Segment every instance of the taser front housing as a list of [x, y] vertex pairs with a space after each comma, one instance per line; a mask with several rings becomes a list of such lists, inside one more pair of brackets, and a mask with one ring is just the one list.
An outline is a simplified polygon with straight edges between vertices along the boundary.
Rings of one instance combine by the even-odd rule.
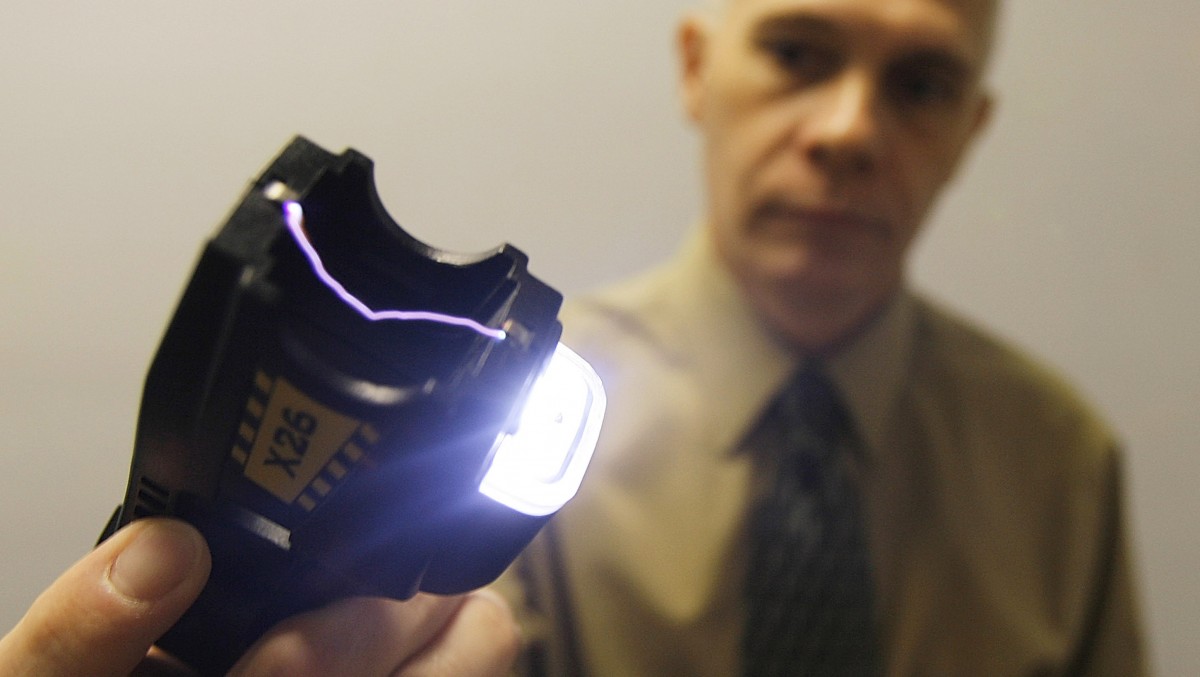
[[126, 495], [101, 538], [138, 517], [169, 515], [198, 526], [213, 552], [213, 575], [199, 600], [158, 645], [205, 674], [225, 672], [250, 643], [280, 619], [343, 597], [365, 595], [405, 599], [420, 591], [457, 594], [493, 581], [578, 487], [596, 441], [605, 403], [602, 385], [587, 364], [559, 342], [561, 295], [528, 273], [525, 254], [508, 245], [475, 257], [453, 254], [417, 242], [386, 214], [375, 189], [371, 160], [352, 149], [336, 156], [298, 137], [263, 172], [204, 250], [146, 377]]

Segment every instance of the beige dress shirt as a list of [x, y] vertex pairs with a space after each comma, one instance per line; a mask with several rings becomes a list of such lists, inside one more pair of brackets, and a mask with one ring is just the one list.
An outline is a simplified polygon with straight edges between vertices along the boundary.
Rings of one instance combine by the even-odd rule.
[[[888, 675], [1140, 675], [1145, 671], [1122, 506], [1120, 457], [1111, 433], [1063, 383], [1026, 357], [907, 292], [827, 364], [864, 440], [855, 468], [866, 507]], [[754, 485], [751, 460], [741, 447], [765, 405], [800, 362], [798, 357], [764, 331], [715, 260], [705, 237], [696, 236], [675, 262], [608, 292], [567, 305], [564, 341], [588, 359], [604, 380], [610, 403], [599, 445], [582, 489], [498, 584], [522, 617], [530, 646], [528, 671], [534, 674], [610, 677], [737, 676], [742, 613], [743, 523]]]

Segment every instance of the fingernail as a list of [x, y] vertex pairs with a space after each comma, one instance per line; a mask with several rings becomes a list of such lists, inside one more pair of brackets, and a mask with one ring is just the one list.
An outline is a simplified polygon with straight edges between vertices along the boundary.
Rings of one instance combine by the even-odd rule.
[[201, 537], [195, 530], [181, 523], [167, 520], [154, 520], [148, 522], [117, 556], [109, 571], [109, 581], [116, 590], [127, 597], [140, 601], [154, 601], [170, 593], [192, 574], [199, 561], [202, 550]]

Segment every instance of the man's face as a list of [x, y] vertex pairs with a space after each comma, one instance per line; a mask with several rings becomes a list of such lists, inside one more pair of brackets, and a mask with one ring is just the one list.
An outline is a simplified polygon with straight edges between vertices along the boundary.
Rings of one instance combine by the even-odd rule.
[[708, 224], [719, 254], [745, 290], [750, 301], [771, 326], [801, 348], [817, 351], [832, 347], [868, 320], [900, 286], [907, 252], [924, 218], [987, 116], [989, 102], [979, 83], [991, 38], [991, 0], [726, 0], [723, 9], [686, 19], [679, 32], [685, 106], [703, 136], [709, 197]]

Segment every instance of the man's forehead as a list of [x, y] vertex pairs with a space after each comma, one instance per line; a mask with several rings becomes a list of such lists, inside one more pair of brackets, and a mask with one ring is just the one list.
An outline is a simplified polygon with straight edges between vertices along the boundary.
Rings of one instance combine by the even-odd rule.
[[[894, 0], [709, 0], [709, 4], [718, 9], [725, 10], [735, 9], [750, 11], [786, 11], [790, 8], [799, 11], [807, 9], [816, 11], [823, 7], [835, 9], [841, 6], [855, 6], [885, 10], [894, 4]], [[971, 23], [984, 27], [985, 33], [989, 37], [996, 18], [999, 0], [924, 0], [931, 6], [951, 11], [964, 17]]]
[[746, 0], [710, 0], [710, 4], [726, 19], [740, 24], [747, 20], [752, 23], [762, 17], [792, 14], [814, 14], [845, 12], [877, 14], [881, 16], [907, 16], [910, 20], [923, 14], [931, 19], [950, 17], [953, 24], [957, 24], [969, 34], [968, 44], [974, 44], [967, 51], [974, 53], [981, 63], [987, 60], [993, 41], [999, 0]]
[[[999, 0], [934, 0], [938, 3], [972, 13], [989, 14], [994, 14], [999, 4]], [[709, 4], [718, 7], [745, 4], [763, 4], [765, 0], [709, 0]], [[871, 0], [874, 4], [886, 5], [892, 0]], [[794, 4], [807, 4], [802, 1]]]

